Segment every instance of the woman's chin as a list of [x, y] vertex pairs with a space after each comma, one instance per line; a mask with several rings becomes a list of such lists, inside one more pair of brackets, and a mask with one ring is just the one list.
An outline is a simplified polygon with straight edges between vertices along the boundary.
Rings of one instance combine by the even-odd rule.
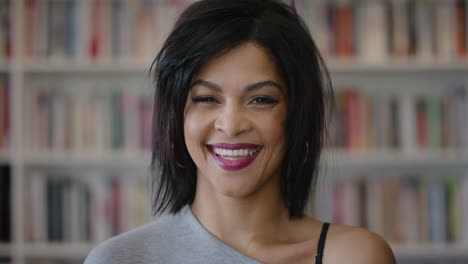
[[232, 183], [228, 184], [224, 182], [220, 185], [216, 186], [216, 192], [221, 194], [224, 196], [232, 198], [246, 198], [253, 195], [259, 191], [259, 189], [258, 184], [257, 184], [253, 182], [245, 183], [247, 182], [239, 183]]

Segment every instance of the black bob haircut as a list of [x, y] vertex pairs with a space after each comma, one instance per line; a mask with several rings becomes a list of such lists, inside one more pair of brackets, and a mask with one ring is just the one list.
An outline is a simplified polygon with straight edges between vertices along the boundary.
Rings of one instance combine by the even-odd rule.
[[165, 212], [176, 213], [184, 206], [193, 202], [195, 195], [197, 176], [197, 169], [187, 150], [184, 138], [184, 110], [192, 78], [202, 66], [214, 58], [224, 54], [243, 43], [250, 42], [264, 49], [275, 61], [286, 84], [287, 112], [285, 128], [286, 144], [281, 174], [281, 194], [291, 219], [303, 217], [309, 195], [316, 182], [320, 155], [324, 139], [327, 99], [332, 93], [330, 78], [319, 52], [304, 22], [291, 7], [281, 1], [269, 0], [202, 0], [191, 5], [182, 13], [152, 64], [151, 72], [155, 86], [152, 141], [152, 203], [153, 213], [157, 215]]

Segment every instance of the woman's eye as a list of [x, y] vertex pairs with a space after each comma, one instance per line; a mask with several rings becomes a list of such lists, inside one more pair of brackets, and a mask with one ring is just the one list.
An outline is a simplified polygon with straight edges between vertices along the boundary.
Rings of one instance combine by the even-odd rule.
[[255, 104], [263, 104], [267, 105], [270, 104], [274, 104], [278, 103], [278, 100], [270, 97], [264, 96], [260, 96], [262, 97], [255, 97], [251, 102]]
[[200, 96], [196, 97], [192, 97], [192, 101], [195, 103], [216, 103], [217, 101], [214, 97], [206, 96]]

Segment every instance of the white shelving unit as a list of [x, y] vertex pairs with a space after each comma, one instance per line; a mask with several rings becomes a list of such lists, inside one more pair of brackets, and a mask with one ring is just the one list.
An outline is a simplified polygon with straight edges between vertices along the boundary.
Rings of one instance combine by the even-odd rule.
[[0, 63], [0, 73], [5, 73], [10, 71], [10, 67], [9, 64], [5, 63], [1, 62], [3, 63]]
[[0, 151], [0, 164], [5, 163], [11, 162], [10, 161], [10, 154], [6, 151]]
[[25, 63], [23, 68], [25, 73], [32, 74], [62, 74], [66, 73], [71, 74], [81, 73], [96, 74], [102, 73], [125, 74], [130, 74], [135, 73], [140, 74], [144, 74], [148, 73], [151, 64], [135, 63], [99, 63], [95, 64], [91, 63], [82, 63], [74, 64], [62, 62], [48, 62], [40, 63], [36, 62], [34, 63]]
[[403, 246], [395, 245], [391, 245], [396, 255], [403, 259], [412, 259], [416, 260], [420, 259], [431, 260], [441, 260], [449, 258], [465, 259], [468, 258], [468, 252], [466, 246], [449, 245], [407, 245]]
[[378, 72], [401, 73], [433, 73], [437, 74], [444, 73], [449, 73], [460, 72], [458, 73], [468, 72], [468, 61], [462, 60], [455, 62], [442, 62], [438, 63], [426, 62], [420, 62], [412, 60], [398, 60], [382, 63], [372, 63], [363, 61], [357, 62], [353, 60], [345, 61], [333, 60], [333, 59], [327, 62], [327, 66], [335, 73], [365, 73], [365, 74]]
[[23, 162], [29, 166], [50, 167], [66, 167], [81, 168], [79, 167], [93, 168], [132, 169], [136, 169], [140, 170], [145, 168], [149, 170], [150, 159], [149, 155], [139, 154], [126, 154], [120, 155], [109, 153], [98, 154], [92, 153], [53, 153], [29, 152], [31, 153], [26, 153], [22, 156]]
[[366, 168], [384, 167], [395, 168], [416, 167], [414, 168], [423, 167], [439, 168], [448, 167], [466, 168], [468, 165], [468, 153], [456, 151], [429, 151], [410, 154], [400, 151], [394, 150], [396, 151], [379, 151], [357, 152], [331, 151], [323, 153], [324, 165], [331, 167], [349, 167], [353, 168], [362, 167]]
[[11, 252], [11, 244], [7, 243], [0, 243], [0, 255], [9, 255]]
[[[11, 243], [0, 243], [0, 255], [10, 255], [17, 264], [23, 264], [29, 258], [58, 259], [83, 259], [96, 243], [75, 244], [49, 243], [34, 244], [25, 241], [25, 221], [23, 208], [25, 193], [25, 184], [28, 180], [25, 172], [29, 167], [52, 168], [58, 167], [79, 170], [85, 168], [116, 169], [127, 169], [148, 172], [150, 163], [150, 155], [138, 153], [124, 154], [104, 153], [100, 154], [90, 153], [37, 152], [25, 149], [22, 140], [22, 98], [26, 92], [24, 82], [32, 76], [65, 76], [84, 75], [91, 78], [102, 75], [124, 76], [129, 75], [148, 79], [149, 63], [93, 63], [41, 62], [30, 62], [22, 61], [23, 27], [23, 1], [11, 1], [13, 54], [10, 63], [0, 62], [0, 74], [6, 73], [10, 74], [11, 132], [11, 150], [0, 150], [0, 164], [11, 164], [12, 182], [11, 208], [12, 238]], [[403, 82], [420, 81], [424, 82], [426, 77], [449, 81], [455, 77], [468, 87], [468, 60], [452, 63], [430, 63], [410, 61], [398, 61], [381, 64], [375, 64], [357, 61], [337, 61], [331, 60], [327, 62], [333, 80], [339, 83], [345, 83], [351, 80], [357, 80], [377, 87], [380, 81], [375, 78], [386, 78], [391, 79], [404, 74], [404, 80], [397, 80], [396, 84]], [[468, 151], [411, 152], [395, 151], [348, 152], [338, 151], [327, 151], [324, 155], [324, 164], [329, 167], [350, 168], [406, 168], [410, 167], [431, 168], [454, 167], [468, 169]], [[406, 259], [441, 259], [455, 257], [468, 260], [468, 245], [392, 245], [397, 256]]]
[[96, 245], [83, 243], [75, 244], [47, 243], [49, 244], [43, 244], [25, 245], [24, 250], [24, 255], [31, 258], [57, 259], [81, 259], [85, 257], [92, 249]]

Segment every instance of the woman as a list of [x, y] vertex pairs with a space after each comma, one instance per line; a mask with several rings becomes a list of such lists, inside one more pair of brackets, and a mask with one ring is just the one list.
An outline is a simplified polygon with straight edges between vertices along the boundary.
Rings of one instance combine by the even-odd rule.
[[304, 214], [305, 205], [315, 179], [323, 139], [326, 99], [330, 98], [331, 90], [327, 73], [320, 56], [304, 24], [292, 9], [276, 0], [204, 0], [191, 5], [181, 16], [154, 62], [155, 90], [153, 161], [153, 206], [157, 214], [170, 213], [149, 224], [111, 239], [101, 244], [90, 253], [85, 263], [327, 263], [395, 263], [391, 249], [379, 236], [360, 228], [325, 224]]

